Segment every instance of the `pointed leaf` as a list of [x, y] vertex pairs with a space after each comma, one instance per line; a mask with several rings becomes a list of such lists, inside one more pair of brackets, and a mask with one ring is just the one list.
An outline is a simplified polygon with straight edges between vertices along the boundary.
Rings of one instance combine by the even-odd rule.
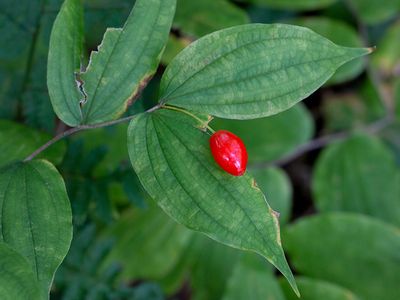
[[277, 24], [270, 25], [262, 24], [251, 24], [231, 28], [212, 33], [191, 44], [171, 62], [163, 76], [161, 84], [160, 98], [162, 103], [167, 102], [174, 105], [224, 118], [237, 119], [249, 119], [272, 115], [284, 111], [311, 94], [330, 78], [339, 67], [350, 60], [370, 53], [371, 49], [341, 47], [308, 29], [296, 26]]
[[43, 295], [48, 295], [55, 271], [63, 260], [69, 248], [72, 236], [72, 215], [64, 183], [56, 169], [49, 162], [42, 160], [36, 160], [25, 163], [16, 163], [0, 170], [0, 227], [0, 241], [7, 244], [25, 257], [29, 262], [38, 281]]
[[[349, 47], [361, 47], [363, 43], [356, 30], [345, 22], [324, 17], [305, 17], [303, 18], [295, 19], [292, 23], [295, 25], [306, 27], [327, 38], [337, 44]], [[339, 68], [332, 77], [328, 80], [327, 85], [341, 83], [352, 79], [358, 76], [364, 70], [365, 60], [362, 58], [357, 58], [350, 62], [345, 64]]]
[[143, 114], [132, 121], [128, 129], [128, 145], [131, 162], [140, 180], [149, 194], [173, 219], [194, 230], [202, 232], [216, 240], [236, 248], [250, 250], [261, 254], [277, 267], [288, 279], [295, 290], [296, 288], [291, 272], [286, 262], [281, 246], [278, 219], [266, 201], [265, 197], [255, 184], [253, 179], [248, 175], [237, 177], [231, 176], [220, 169], [213, 159], [209, 147], [209, 136], [198, 128], [205, 125], [182, 113], [164, 109], [150, 114]]
[[400, 245], [400, 232], [398, 228], [374, 218], [359, 214], [343, 213], [328, 213], [303, 219], [287, 228], [283, 233], [283, 240], [292, 262], [298, 272], [307, 276], [332, 282], [351, 290], [362, 299], [369, 300], [383, 299], [388, 300], [398, 300], [398, 288], [400, 269], [399, 261]]
[[176, 0], [137, 0], [131, 13], [122, 29], [111, 28], [107, 30], [98, 51], [92, 52], [90, 62], [86, 72], [82, 74], [83, 86], [87, 99], [82, 108], [83, 116], [83, 123], [88, 124], [99, 123], [117, 118], [125, 111], [129, 103], [146, 84], [157, 68], [164, 48], [167, 42], [175, 10]]
[[71, 126], [76, 126], [80, 124], [81, 116], [79, 102], [83, 97], [78, 88], [75, 72], [79, 72], [83, 47], [83, 9], [81, 0], [65, 0], [57, 17], [54, 23], [50, 39], [47, 72], [47, 83], [50, 97], [54, 110], [59, 118], [67, 124]]
[[19, 300], [32, 299], [34, 300], [41, 299], [40, 294], [39, 286], [32, 269], [30, 265], [26, 259], [18, 253], [5, 244], [0, 242], [0, 294], [2, 300]]

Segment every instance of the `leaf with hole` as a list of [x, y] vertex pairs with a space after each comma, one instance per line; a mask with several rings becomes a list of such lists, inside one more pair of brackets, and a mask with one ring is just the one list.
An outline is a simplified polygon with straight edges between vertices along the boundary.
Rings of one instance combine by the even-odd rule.
[[83, 97], [78, 88], [76, 80], [76, 73], [80, 72], [81, 61], [83, 53], [83, 8], [80, 0], [65, 0], [54, 23], [50, 39], [48, 58], [47, 75], [47, 84], [49, 93], [53, 108], [57, 115], [62, 121], [71, 126], [78, 126], [81, 122], [81, 114], [79, 102]]
[[128, 130], [128, 146], [130, 159], [134, 169], [144, 187], [153, 199], [174, 219], [191, 229], [202, 232], [215, 240], [236, 248], [254, 251], [265, 257], [283, 273], [292, 285], [296, 289], [290, 269], [287, 264], [281, 247], [278, 218], [266, 202], [265, 197], [256, 185], [253, 178], [247, 174], [240, 177], [233, 176], [220, 169], [213, 159], [209, 146], [209, 135], [202, 130], [205, 124], [180, 112], [164, 109], [149, 114], [145, 113], [132, 120]]
[[92, 52], [87, 70], [81, 74], [87, 99], [82, 108], [83, 123], [90, 124], [108, 121], [119, 117], [127, 108], [157, 69], [162, 53], [167, 42], [175, 10], [176, 0], [137, 0], [131, 13], [122, 29], [111, 28], [106, 31], [102, 43], [97, 51]]

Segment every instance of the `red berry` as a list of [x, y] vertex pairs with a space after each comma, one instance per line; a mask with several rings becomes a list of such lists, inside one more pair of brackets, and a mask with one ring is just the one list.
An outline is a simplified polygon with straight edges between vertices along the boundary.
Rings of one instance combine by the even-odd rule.
[[212, 135], [210, 139], [210, 146], [212, 154], [215, 160], [220, 167], [227, 172], [235, 176], [240, 176], [245, 173], [248, 159], [248, 157], [245, 145], [239, 137], [228, 131], [224, 130], [219, 130]]

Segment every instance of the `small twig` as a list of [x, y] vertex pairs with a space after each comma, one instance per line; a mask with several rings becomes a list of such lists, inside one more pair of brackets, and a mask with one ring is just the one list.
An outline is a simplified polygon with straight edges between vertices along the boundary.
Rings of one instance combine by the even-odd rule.
[[[63, 132], [58, 134], [50, 140], [40, 147], [27, 157], [24, 160], [24, 162], [30, 161], [42, 152], [58, 141], [64, 138], [74, 134], [81, 131], [93, 129], [106, 127], [110, 126], [129, 121], [136, 117], [139, 114], [135, 114], [127, 117], [111, 121], [96, 124], [92, 125], [81, 125], [67, 130]], [[156, 105], [145, 112], [149, 113], [154, 111], [160, 108], [160, 105]]]
[[[254, 169], [261, 168], [276, 166], [283, 166], [298, 158], [307, 153], [321, 148], [332, 143], [341, 141], [351, 136], [353, 132], [349, 131], [341, 132], [323, 136], [315, 139], [309, 142], [298, 147], [295, 151], [288, 155], [282, 158], [275, 161], [269, 162], [263, 162], [252, 165], [249, 167]], [[374, 122], [367, 126], [359, 129], [359, 131], [370, 134], [374, 134], [377, 133], [391, 124], [394, 120], [390, 117], [387, 117]]]

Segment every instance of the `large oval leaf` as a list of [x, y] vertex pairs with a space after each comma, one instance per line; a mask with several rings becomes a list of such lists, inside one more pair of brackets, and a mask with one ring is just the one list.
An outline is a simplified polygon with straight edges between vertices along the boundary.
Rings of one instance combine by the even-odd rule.
[[376, 219], [358, 214], [340, 213], [331, 213], [303, 219], [285, 230], [283, 236], [285, 247], [290, 255], [291, 261], [298, 272], [311, 277], [323, 279], [340, 285], [349, 289], [365, 300], [374, 300], [378, 299], [393, 300], [399, 299], [398, 288], [400, 269], [399, 261], [400, 245], [400, 231], [395, 227]]
[[301, 145], [310, 140], [314, 133], [314, 125], [312, 117], [308, 110], [300, 103], [290, 109], [279, 114], [269, 117], [251, 120], [239, 120], [217, 119], [213, 120], [211, 124], [214, 129], [223, 129], [231, 131], [242, 138], [247, 148], [249, 155], [249, 163], [265, 162], [277, 160], [291, 153]]
[[215, 32], [200, 39], [189, 46], [176, 57], [169, 65], [163, 76], [161, 84], [160, 98], [162, 103], [167, 102], [174, 105], [224, 118], [239, 119], [249, 119], [272, 115], [280, 112], [289, 108], [312, 93], [330, 78], [338, 67], [355, 58], [370, 53], [370, 49], [340, 47], [308, 29], [291, 25], [276, 24], [272, 25], [260, 24], [252, 24], [234, 27]]
[[[314, 279], [309, 278], [301, 276], [297, 276], [296, 281], [298, 285], [302, 295], [302, 299], [307, 300], [358, 300], [359, 298], [353, 293], [347, 289], [332, 283], [320, 280]], [[298, 300], [298, 298], [293, 292], [290, 287], [285, 281], [281, 280], [280, 282], [284, 293], [287, 300]]]
[[0, 241], [6, 243], [21, 254], [28, 260], [39, 283], [43, 295], [48, 295], [55, 271], [63, 260], [69, 248], [72, 237], [72, 215], [64, 183], [56, 169], [49, 162], [41, 160], [26, 162], [11, 165], [0, 170], [0, 227]]
[[396, 165], [394, 156], [386, 146], [376, 138], [362, 135], [356, 135], [345, 141], [331, 145], [325, 149], [317, 163], [313, 178], [313, 190], [318, 209], [324, 212], [333, 211], [348, 211], [364, 213], [394, 224], [400, 226], [400, 171]]
[[128, 141], [129, 153], [132, 164], [140, 180], [150, 195], [173, 219], [194, 230], [202, 232], [216, 240], [234, 247], [254, 251], [262, 255], [272, 263], [288, 278], [294, 289], [296, 288], [291, 272], [286, 262], [281, 246], [279, 234], [279, 224], [276, 216], [267, 203], [263, 194], [256, 186], [254, 180], [248, 175], [237, 177], [231, 176], [220, 169], [213, 159], [209, 147], [209, 136], [197, 127], [205, 125], [186, 115], [175, 111], [162, 109], [151, 114], [142, 114], [131, 122], [128, 131]]
[[[5, 166], [5, 165], [17, 160], [22, 160], [49, 140], [51, 139], [51, 136], [47, 134], [8, 120], [0, 120], [0, 167]], [[55, 164], [60, 163], [65, 153], [66, 149], [65, 142], [62, 141], [55, 144], [39, 155], [42, 159], [44, 157]]]
[[54, 23], [50, 39], [47, 72], [47, 81], [48, 89], [53, 108], [59, 118], [67, 124], [71, 126], [76, 126], [80, 124], [81, 118], [81, 113], [79, 103], [83, 96], [80, 92], [76, 80], [76, 72], [79, 72], [83, 47], [83, 8], [80, 0], [65, 0], [57, 17]]
[[2, 300], [24, 300], [29, 299], [36, 300], [41, 299], [39, 287], [31, 267], [25, 258], [5, 244], [0, 242], [0, 295]]
[[98, 123], [111, 120], [120, 116], [139, 91], [147, 82], [157, 69], [164, 48], [167, 41], [175, 10], [176, 0], [137, 0], [134, 7], [123, 28], [119, 29], [112, 28], [107, 30], [98, 51], [92, 53], [89, 65], [85, 73], [81, 76], [84, 83], [83, 87], [85, 91], [87, 99], [82, 109], [83, 115], [83, 123], [88, 124]]

